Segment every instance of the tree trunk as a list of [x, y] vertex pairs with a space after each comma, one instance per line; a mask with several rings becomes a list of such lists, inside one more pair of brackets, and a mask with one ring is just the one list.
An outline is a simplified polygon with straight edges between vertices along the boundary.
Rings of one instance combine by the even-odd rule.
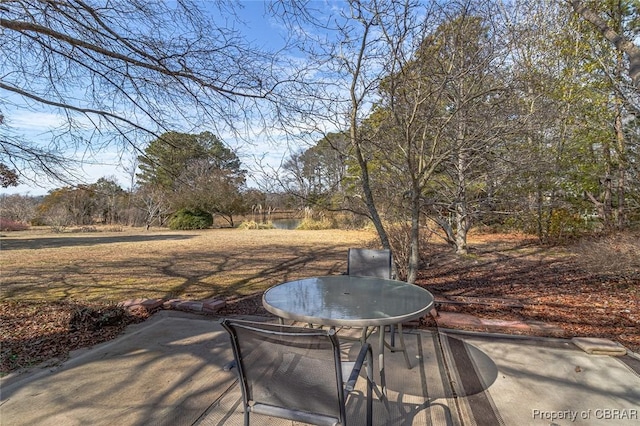
[[605, 160], [605, 176], [602, 182], [603, 188], [603, 210], [604, 216], [603, 218], [605, 229], [611, 230], [613, 226], [612, 192], [612, 165], [611, 148], [609, 142], [605, 141], [603, 144], [603, 152]]
[[456, 223], [455, 234], [455, 244], [456, 254], [463, 255], [468, 254], [467, 239], [467, 231], [469, 228], [469, 214], [468, 209], [466, 173], [468, 165], [468, 154], [462, 145], [465, 137], [464, 124], [460, 125], [457, 143], [459, 147], [457, 151], [457, 155], [456, 174], [457, 184], [455, 206], [455, 219]]
[[626, 176], [625, 172], [626, 168], [625, 153], [625, 141], [621, 113], [619, 104], [615, 106], [618, 110], [615, 122], [615, 128], [617, 143], [616, 149], [618, 157], [617, 165], [618, 169], [616, 187], [616, 198], [617, 206], [615, 214], [615, 219], [616, 227], [620, 230], [624, 228], [626, 220], [625, 207], [625, 192]]
[[568, 0], [575, 12], [595, 26], [607, 40], [613, 44], [618, 50], [628, 55], [630, 65], [629, 74], [636, 88], [640, 90], [640, 47], [636, 46], [633, 42], [617, 32], [609, 26], [598, 14], [591, 10], [580, 0]]
[[370, 218], [376, 229], [382, 245], [386, 249], [391, 249], [390, 242], [377, 208], [371, 187], [368, 169], [368, 165], [362, 153], [360, 144], [357, 138], [356, 130], [352, 127], [351, 133], [352, 143], [355, 149], [356, 157], [361, 169], [361, 184], [366, 206], [370, 216]]
[[356, 158], [361, 170], [362, 188], [366, 206], [368, 210], [370, 217], [375, 227], [384, 249], [391, 249], [389, 239], [381, 219], [372, 193], [367, 162], [363, 155], [359, 132], [358, 113], [362, 100], [357, 93], [357, 83], [361, 76], [363, 59], [366, 51], [366, 47], [370, 28], [373, 24], [371, 21], [365, 24], [365, 29], [362, 38], [358, 57], [357, 57], [351, 83], [350, 92], [351, 103], [350, 122], [350, 142], [354, 149]]
[[414, 284], [417, 279], [420, 263], [420, 193], [418, 189], [414, 187], [411, 196], [411, 223], [410, 246], [409, 260], [407, 278], [407, 282]]
[[[536, 210], [537, 234], [539, 241], [543, 242], [545, 238], [544, 216], [543, 205], [543, 196], [542, 192], [541, 183], [537, 181], [536, 190]], [[548, 226], [546, 229], [548, 230]]]
[[[622, 100], [618, 97], [615, 101], [615, 106], [616, 114], [614, 128], [615, 128], [616, 138], [617, 165], [618, 171], [616, 186], [617, 203], [616, 218], [616, 227], [620, 230], [624, 228], [626, 223], [625, 194], [627, 161], [625, 137], [622, 118], [623, 110]], [[619, 75], [623, 69], [623, 58], [621, 53], [617, 57], [616, 71]]]
[[468, 228], [467, 227], [467, 216], [461, 209], [457, 209], [456, 214], [456, 254], [463, 255], [468, 254], [467, 237]]

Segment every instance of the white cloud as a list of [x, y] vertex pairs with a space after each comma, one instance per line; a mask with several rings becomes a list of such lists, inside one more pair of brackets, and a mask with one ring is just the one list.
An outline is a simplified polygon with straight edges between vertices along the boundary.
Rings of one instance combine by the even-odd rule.
[[6, 114], [6, 124], [12, 128], [24, 131], [28, 131], [47, 132], [54, 128], [60, 127], [66, 123], [66, 118], [54, 113], [29, 111], [13, 111], [9, 110]]

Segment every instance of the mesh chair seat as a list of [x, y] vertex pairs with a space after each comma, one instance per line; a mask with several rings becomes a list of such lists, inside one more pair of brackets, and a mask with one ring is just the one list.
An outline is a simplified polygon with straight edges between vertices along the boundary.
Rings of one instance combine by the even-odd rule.
[[358, 276], [375, 277], [385, 279], [392, 279], [392, 258], [390, 250], [386, 249], [382, 250], [373, 249], [349, 248], [348, 251], [347, 274], [353, 276]]
[[249, 424], [249, 413], [261, 414], [319, 425], [346, 425], [346, 397], [353, 391], [363, 365], [367, 365], [367, 424], [371, 424], [373, 378], [372, 373], [372, 355], [370, 345], [363, 345], [356, 360], [352, 362], [342, 362], [340, 355], [340, 345], [334, 330], [313, 329], [258, 322], [224, 319], [220, 323], [229, 332], [243, 397], [245, 425]]

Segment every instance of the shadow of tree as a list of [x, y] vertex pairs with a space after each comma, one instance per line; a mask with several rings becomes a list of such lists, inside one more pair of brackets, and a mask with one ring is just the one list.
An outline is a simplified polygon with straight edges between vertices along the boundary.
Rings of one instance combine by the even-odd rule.
[[171, 235], [163, 234], [147, 235], [140, 234], [136, 235], [100, 236], [72, 235], [74, 236], [62, 236], [14, 239], [2, 239], [2, 250], [22, 250], [27, 249], [32, 250], [82, 246], [90, 246], [100, 244], [127, 243], [158, 241], [173, 241], [194, 238], [194, 235]]
[[[102, 246], [83, 252], [69, 252], [69, 257], [52, 258], [48, 251], [49, 259], [6, 267], [7, 274], [2, 281], [1, 298], [19, 300], [66, 299], [105, 300], [105, 296], [116, 302], [132, 298], [184, 298], [199, 300], [214, 297], [243, 296], [263, 290], [280, 282], [296, 278], [340, 273], [346, 269], [346, 252], [351, 243], [328, 243], [321, 241], [313, 245], [303, 241], [287, 241], [278, 236], [268, 243], [251, 245], [217, 244], [216, 240], [203, 242], [203, 236], [192, 244], [183, 243], [197, 237], [189, 235], [146, 236], [83, 238], [78, 242], [69, 237], [68, 242], [55, 242], [59, 247], [100, 241]], [[157, 247], [138, 250], [137, 244], [121, 245], [110, 244], [122, 242], [144, 242], [153, 240], [162, 244]], [[34, 250], [48, 248], [49, 242], [34, 242]], [[30, 240], [19, 243], [14, 241], [14, 249], [29, 244]], [[171, 245], [178, 241], [182, 241], [180, 248]]]
[[[164, 326], [167, 319], [161, 316], [143, 325], [117, 341], [115, 345], [108, 343], [72, 358], [60, 366], [50, 369], [46, 375], [35, 375], [32, 379], [18, 380], [3, 387], [4, 416], [9, 424], [20, 418], [19, 424], [68, 423], [68, 413], [73, 412], [75, 421], [79, 423], [106, 424], [193, 424], [215, 397], [235, 382], [235, 373], [222, 371], [222, 366], [232, 358], [228, 337], [215, 321], [174, 318], [171, 333], [167, 333]], [[35, 393], [29, 389], [39, 389]]]

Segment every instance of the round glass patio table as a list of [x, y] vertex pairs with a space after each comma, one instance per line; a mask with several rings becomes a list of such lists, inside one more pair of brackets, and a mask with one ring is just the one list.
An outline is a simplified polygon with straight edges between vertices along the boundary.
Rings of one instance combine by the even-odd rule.
[[374, 327], [401, 323], [424, 316], [433, 306], [434, 302], [432, 294], [421, 287], [404, 282], [377, 278], [340, 275], [307, 278], [283, 283], [270, 288], [263, 294], [263, 305], [265, 309], [278, 317], [315, 324], [339, 326]]
[[[404, 282], [371, 277], [340, 275], [307, 278], [283, 283], [270, 288], [263, 295], [263, 305], [267, 311], [281, 318], [309, 323], [335, 327], [348, 326], [363, 327], [362, 341], [367, 339], [367, 327], [379, 327], [378, 364], [382, 390], [379, 395], [382, 399], [386, 393], [384, 359], [385, 339], [385, 326], [398, 324], [402, 348], [408, 368], [411, 368], [403, 337], [401, 323], [421, 317], [428, 313], [434, 305], [433, 295], [421, 287]], [[391, 350], [396, 349], [390, 345]]]

